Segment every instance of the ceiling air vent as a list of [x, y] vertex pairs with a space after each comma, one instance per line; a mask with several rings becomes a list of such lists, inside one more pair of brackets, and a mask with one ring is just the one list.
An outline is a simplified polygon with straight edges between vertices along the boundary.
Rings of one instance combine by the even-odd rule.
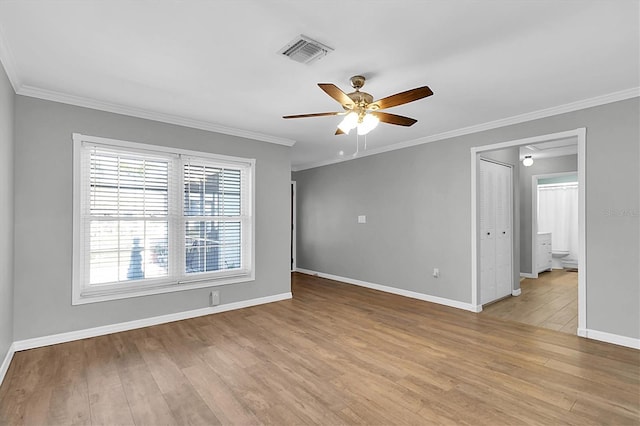
[[303, 35], [300, 35], [283, 47], [278, 53], [288, 57], [294, 61], [307, 64], [312, 62], [325, 56], [329, 53], [333, 51], [333, 49], [321, 43], [311, 39]]

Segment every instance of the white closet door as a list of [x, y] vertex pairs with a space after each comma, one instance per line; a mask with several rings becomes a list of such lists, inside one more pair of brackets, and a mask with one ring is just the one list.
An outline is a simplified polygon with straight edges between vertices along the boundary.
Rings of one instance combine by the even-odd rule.
[[495, 164], [485, 161], [480, 161], [479, 171], [480, 175], [479, 201], [480, 207], [480, 263], [480, 294], [481, 304], [485, 304], [495, 299], [496, 289], [495, 251], [495, 188], [496, 190], [495, 182], [496, 178], [493, 166]]
[[479, 193], [480, 225], [480, 303], [485, 304], [511, 294], [512, 282], [512, 214], [511, 209], [512, 197], [511, 168], [488, 161], [481, 160], [479, 165], [480, 181]]
[[511, 170], [509, 167], [496, 165], [496, 208], [496, 262], [495, 266], [496, 270], [496, 299], [504, 297], [511, 294], [512, 288], [512, 212], [511, 207], [512, 203]]

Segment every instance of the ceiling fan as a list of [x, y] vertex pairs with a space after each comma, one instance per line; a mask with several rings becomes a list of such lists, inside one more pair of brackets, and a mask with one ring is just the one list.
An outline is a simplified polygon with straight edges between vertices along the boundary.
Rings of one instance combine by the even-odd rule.
[[424, 86], [399, 93], [374, 101], [371, 94], [359, 91], [365, 85], [365, 77], [360, 75], [351, 77], [350, 82], [355, 91], [347, 94], [332, 83], [319, 83], [318, 86], [330, 96], [341, 104], [345, 112], [331, 112], [304, 114], [283, 116], [283, 119], [344, 115], [345, 116], [335, 133], [337, 135], [349, 133], [352, 129], [357, 128], [358, 135], [364, 135], [377, 126], [378, 122], [382, 122], [395, 125], [410, 126], [416, 123], [416, 119], [383, 112], [381, 110], [397, 106], [418, 100], [434, 94], [429, 87]]

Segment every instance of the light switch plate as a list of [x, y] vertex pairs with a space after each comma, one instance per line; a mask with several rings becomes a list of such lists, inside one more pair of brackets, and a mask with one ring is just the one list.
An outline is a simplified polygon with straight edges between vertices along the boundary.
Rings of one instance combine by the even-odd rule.
[[358, 218], [358, 223], [362, 224], [366, 223], [366, 215], [359, 215]]

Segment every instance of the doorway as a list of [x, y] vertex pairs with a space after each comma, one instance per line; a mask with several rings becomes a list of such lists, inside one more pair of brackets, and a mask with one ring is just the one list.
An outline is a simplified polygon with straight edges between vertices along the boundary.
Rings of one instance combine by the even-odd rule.
[[[528, 278], [537, 278], [542, 270], [562, 269], [562, 265], [576, 264], [574, 269], [578, 269], [578, 253], [579, 249], [578, 226], [579, 181], [576, 171], [538, 174], [532, 176], [531, 189], [531, 244], [531, 261], [532, 269], [530, 274], [526, 273], [521, 274]], [[550, 235], [551, 241], [551, 259], [541, 254], [540, 238]]]
[[[472, 302], [476, 312], [482, 311], [481, 296], [481, 275], [479, 207], [479, 200], [478, 187], [480, 154], [489, 151], [537, 144], [571, 138], [575, 138], [577, 142], [578, 176], [579, 182], [585, 182], [586, 166], [585, 160], [586, 128], [580, 128], [574, 130], [493, 144], [484, 146], [471, 148], [471, 168], [472, 218], [471, 236], [472, 246]], [[587, 275], [586, 271], [585, 222], [585, 185], [581, 184], [579, 188], [578, 219], [578, 234], [579, 240], [578, 263], [583, 266], [578, 278], [578, 321], [577, 334], [586, 337], [586, 323], [587, 319], [586, 302], [586, 291]], [[520, 282], [514, 282], [512, 291], [515, 296], [520, 293]]]

